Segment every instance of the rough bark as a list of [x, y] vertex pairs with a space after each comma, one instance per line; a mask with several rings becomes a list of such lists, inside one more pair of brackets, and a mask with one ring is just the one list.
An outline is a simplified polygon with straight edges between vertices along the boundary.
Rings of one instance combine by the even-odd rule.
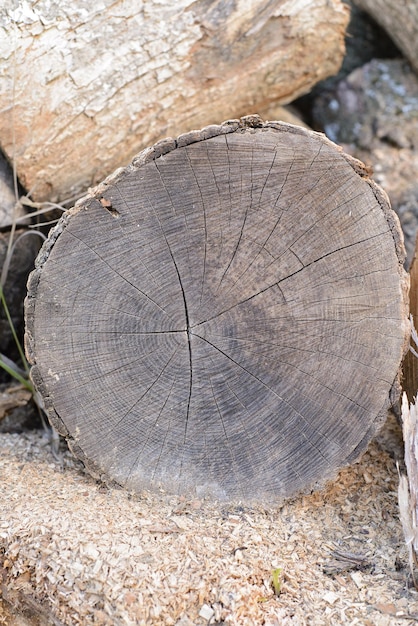
[[379, 427], [397, 390], [399, 366], [408, 340], [407, 282], [401, 231], [384, 193], [369, 179], [363, 164], [345, 155], [322, 135], [284, 123], [263, 123], [256, 117], [210, 127], [162, 142], [138, 155], [130, 166], [105, 181], [63, 217], [44, 246], [30, 280], [26, 309], [26, 346], [34, 380], [53, 423], [92, 472], [138, 491], [145, 487], [245, 499], [290, 496], [333, 477], [339, 468], [357, 459]]
[[400, 49], [404, 54], [416, 71], [418, 71], [418, 3], [414, 0], [385, 0], [354, 0], [355, 4], [372, 16], [374, 20], [386, 30]]
[[146, 2], [105, 0], [87, 4], [79, 0], [66, 4], [41, 0], [36, 5], [7, 3], [0, 11], [0, 142], [10, 158], [15, 154], [19, 176], [27, 189], [33, 189], [33, 199], [61, 199], [85, 189], [131, 159], [134, 154], [159, 138], [264, 109], [272, 101], [285, 103], [310, 90], [314, 83], [338, 71], [344, 52], [344, 36], [349, 10], [340, 0], [266, 0], [226, 2], [202, 0], [173, 2], [152, 0]]
[[[418, 393], [418, 358], [415, 353], [418, 353], [418, 345], [416, 331], [418, 328], [418, 240], [410, 270], [410, 285], [409, 304], [411, 319], [413, 326], [413, 330], [411, 340], [411, 345], [413, 352], [410, 349], [405, 356], [403, 367], [403, 375], [402, 386], [407, 396], [409, 403], [414, 403]], [[418, 493], [418, 483], [416, 487]]]

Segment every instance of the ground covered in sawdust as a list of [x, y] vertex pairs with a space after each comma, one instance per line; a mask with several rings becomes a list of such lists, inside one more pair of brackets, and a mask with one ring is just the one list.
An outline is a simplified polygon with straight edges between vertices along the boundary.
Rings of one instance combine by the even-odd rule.
[[[133, 496], [119, 489], [109, 489], [90, 478], [64, 447], [56, 461], [45, 433], [40, 431], [17, 435], [0, 435], [0, 582], [7, 605], [0, 609], [0, 624], [131, 625], [194, 626], [210, 624], [241, 625], [337, 625], [398, 626], [418, 621], [418, 593], [412, 589], [397, 504], [398, 475], [393, 452], [399, 453], [396, 429], [392, 425], [372, 444], [360, 463], [341, 471], [337, 479], [323, 492], [305, 496], [280, 506], [271, 503], [254, 507], [242, 503], [226, 504], [154, 494]], [[6, 606], [31, 617], [28, 622], [21, 617], [6, 617]]]

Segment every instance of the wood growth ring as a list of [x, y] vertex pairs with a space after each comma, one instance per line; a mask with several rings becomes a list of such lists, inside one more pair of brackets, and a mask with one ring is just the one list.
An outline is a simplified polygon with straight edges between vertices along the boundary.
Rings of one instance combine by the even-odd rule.
[[136, 491], [161, 486], [169, 492], [212, 494], [218, 497], [252, 499], [290, 496], [323, 482], [360, 455], [384, 419], [404, 351], [408, 328], [402, 234], [383, 192], [369, 179], [361, 164], [348, 157], [322, 135], [282, 123], [266, 123], [244, 118], [164, 141], [138, 155], [131, 164], [102, 183], [63, 217], [42, 249], [30, 279], [26, 308], [26, 346], [34, 382], [43, 399], [50, 420], [92, 472]]

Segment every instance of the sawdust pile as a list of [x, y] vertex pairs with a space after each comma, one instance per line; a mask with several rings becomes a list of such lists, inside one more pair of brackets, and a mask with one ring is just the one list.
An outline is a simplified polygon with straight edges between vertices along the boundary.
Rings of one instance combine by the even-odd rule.
[[[138, 497], [116, 489], [108, 489], [85, 474], [81, 465], [63, 448], [60, 461], [54, 460], [49, 442], [41, 431], [26, 435], [0, 435], [0, 561], [3, 595], [15, 613], [26, 612], [30, 624], [191, 626], [211, 624], [242, 625], [328, 625], [403, 626], [418, 619], [418, 593], [410, 586], [407, 555], [398, 514], [397, 499], [398, 474], [392, 454], [394, 444], [384, 438], [373, 442], [361, 462], [340, 472], [338, 479], [323, 492], [305, 496], [283, 506], [250, 507], [240, 503], [226, 504], [149, 494]], [[0, 624], [9, 622], [0, 606]], [[392, 431], [387, 426], [385, 437]]]

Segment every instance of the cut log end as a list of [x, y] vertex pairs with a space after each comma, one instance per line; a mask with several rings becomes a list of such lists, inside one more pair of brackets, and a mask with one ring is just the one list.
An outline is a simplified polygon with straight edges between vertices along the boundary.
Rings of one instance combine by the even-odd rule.
[[408, 329], [407, 285], [400, 228], [384, 195], [340, 149], [320, 134], [283, 123], [264, 123], [257, 117], [222, 124], [158, 144], [135, 158], [133, 164], [105, 181], [67, 213], [44, 246], [30, 283], [26, 305], [27, 351], [33, 365], [33, 380], [46, 405], [50, 420], [92, 472], [135, 491], [161, 487], [169, 492], [210, 494], [220, 498], [252, 500], [289, 497], [323, 483], [362, 453], [385, 417], [407, 343]]

